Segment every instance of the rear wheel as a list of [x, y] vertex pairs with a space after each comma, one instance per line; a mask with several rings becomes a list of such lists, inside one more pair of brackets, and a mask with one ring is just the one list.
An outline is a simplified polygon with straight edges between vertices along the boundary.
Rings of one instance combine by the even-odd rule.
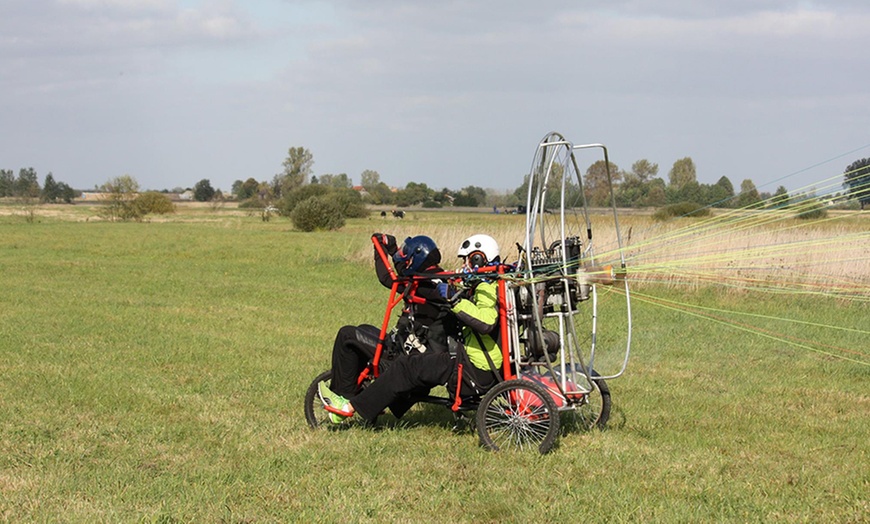
[[598, 378], [593, 378], [597, 375], [593, 370], [591, 384], [592, 390], [584, 396], [582, 403], [577, 406], [574, 411], [574, 421], [581, 429], [591, 429], [596, 427], [600, 429], [604, 429], [609, 418], [611, 410], [611, 396], [609, 388], [604, 379]]
[[317, 428], [330, 425], [329, 414], [324, 408], [318, 392], [320, 383], [325, 382], [330, 382], [332, 377], [332, 371], [330, 370], [322, 373], [315, 378], [306, 391], [304, 409], [306, 420], [311, 428]]
[[523, 380], [511, 380], [497, 384], [482, 399], [476, 415], [476, 424], [481, 443], [491, 450], [523, 449], [536, 449], [543, 454], [551, 450], [557, 438], [559, 429], [559, 413], [555, 403], [549, 393], [541, 386], [534, 382]]

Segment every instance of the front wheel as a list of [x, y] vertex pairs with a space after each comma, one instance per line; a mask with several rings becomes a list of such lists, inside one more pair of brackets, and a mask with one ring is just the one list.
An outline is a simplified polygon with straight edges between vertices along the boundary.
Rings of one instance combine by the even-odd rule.
[[307, 389], [304, 402], [304, 411], [307, 423], [311, 428], [315, 429], [330, 425], [329, 412], [325, 410], [319, 395], [319, 384], [323, 382], [330, 382], [332, 377], [332, 371], [328, 370], [317, 376]]
[[525, 380], [512, 380], [498, 383], [481, 400], [476, 416], [476, 423], [481, 442], [484, 446], [493, 451], [509, 449], [536, 449], [542, 454], [549, 452], [555, 443], [559, 430], [559, 414], [556, 404], [548, 392], [537, 383]]

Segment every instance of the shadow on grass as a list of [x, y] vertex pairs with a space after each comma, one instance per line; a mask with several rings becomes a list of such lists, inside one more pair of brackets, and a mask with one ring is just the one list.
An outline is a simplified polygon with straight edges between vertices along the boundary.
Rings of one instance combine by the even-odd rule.
[[[455, 433], [476, 433], [476, 411], [463, 411], [455, 413], [445, 406], [420, 402], [402, 417], [398, 419], [389, 413], [383, 413], [374, 423], [368, 423], [359, 419], [355, 420], [357, 427], [363, 427], [376, 431], [399, 429], [411, 429], [423, 427], [430, 427], [448, 429]], [[625, 412], [617, 406], [613, 406], [609, 419], [603, 427], [596, 426], [589, 428], [576, 412], [566, 411], [560, 413], [560, 435], [589, 433], [596, 431], [608, 431], [619, 430], [625, 427], [627, 420]]]

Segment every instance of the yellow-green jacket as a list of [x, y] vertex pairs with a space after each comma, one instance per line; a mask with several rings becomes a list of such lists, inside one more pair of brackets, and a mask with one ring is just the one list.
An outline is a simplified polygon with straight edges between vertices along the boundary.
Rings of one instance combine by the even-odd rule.
[[[502, 352], [495, 340], [498, 335], [497, 283], [483, 281], [477, 284], [472, 300], [461, 299], [453, 306], [452, 310], [461, 323], [463, 340], [469, 359], [474, 366], [482, 370], [489, 370], [490, 366], [483, 351], [487, 351], [497, 369], [501, 369], [502, 361]], [[485, 349], [481, 347], [480, 341], [485, 345]]]

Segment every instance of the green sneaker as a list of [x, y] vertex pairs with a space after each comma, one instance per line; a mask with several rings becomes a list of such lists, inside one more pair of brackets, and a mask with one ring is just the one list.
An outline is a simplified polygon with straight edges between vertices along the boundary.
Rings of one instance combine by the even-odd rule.
[[[348, 410], [349, 402], [346, 398], [333, 392], [327, 387], [325, 382], [320, 382], [318, 386], [318, 391], [320, 398], [326, 410], [327, 406], [332, 409], [327, 409], [330, 421], [335, 424], [340, 424], [348, 417], [352, 416], [353, 412]], [[334, 409], [340, 412], [333, 411]]]

